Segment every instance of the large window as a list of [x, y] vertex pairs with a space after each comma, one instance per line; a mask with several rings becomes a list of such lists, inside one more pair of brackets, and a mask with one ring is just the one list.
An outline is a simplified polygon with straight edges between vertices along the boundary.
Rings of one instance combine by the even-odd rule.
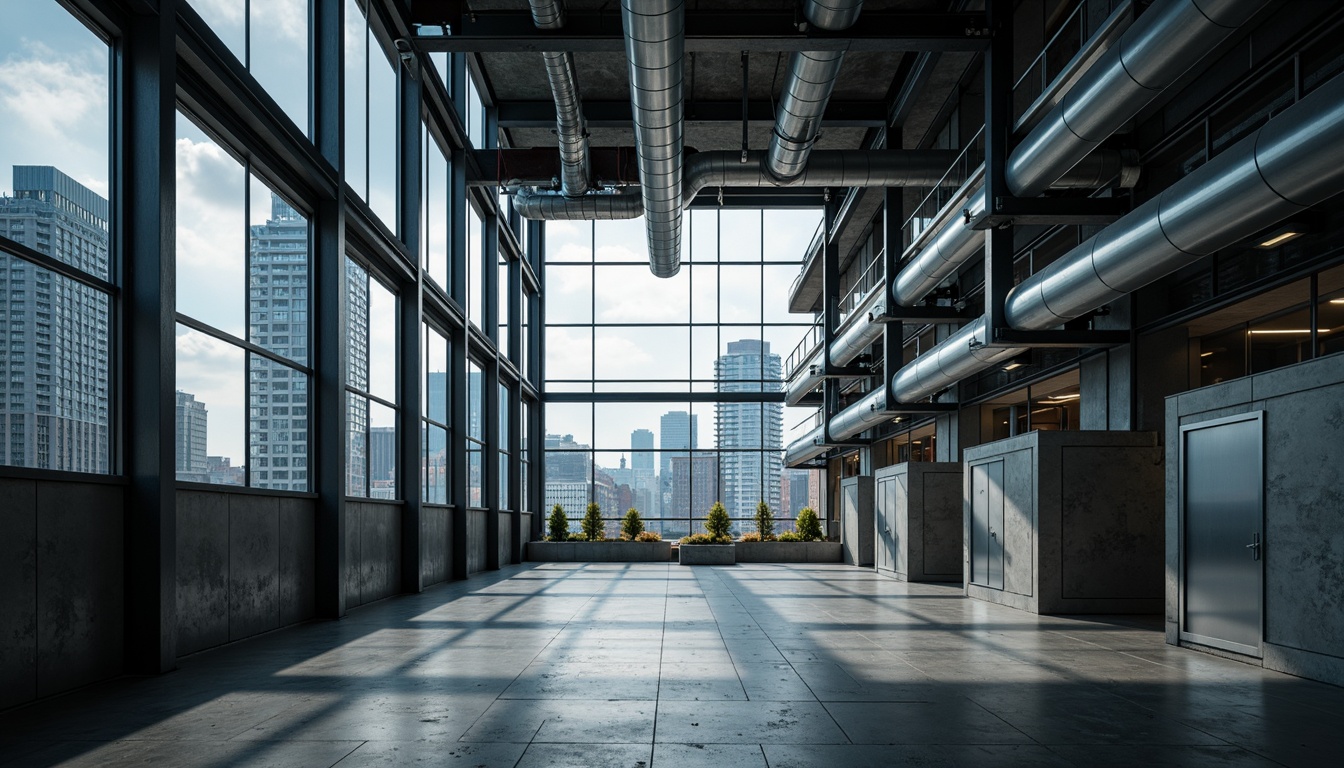
[[110, 320], [112, 307], [109, 214], [109, 47], [53, 0], [22, 0], [6, 5], [5, 22], [0, 28], [0, 221], [0, 465], [95, 473], [113, 472], [109, 447]]
[[783, 469], [783, 447], [807, 430], [798, 424], [805, 418], [782, 405], [783, 361], [811, 328], [812, 316], [788, 314], [788, 294], [819, 221], [819, 211], [727, 210], [692, 211], [683, 230], [683, 265], [677, 277], [659, 280], [649, 272], [644, 221], [548, 222], [546, 236], [546, 508], [559, 502], [576, 518], [590, 500], [601, 504], [613, 535], [617, 519], [632, 505], [645, 514], [652, 529], [672, 537], [695, 531], [714, 501], [722, 501], [742, 532], [763, 499], [784, 519], [810, 494]]
[[483, 399], [484, 387], [484, 375], [480, 365], [474, 360], [470, 360], [468, 370], [468, 427], [465, 437], [467, 456], [467, 490], [468, 506], [474, 508], [485, 508], [488, 503], [484, 496], [484, 467], [485, 439], [484, 428], [486, 413]]
[[177, 122], [176, 336], [176, 471], [178, 480], [299, 491], [309, 490], [310, 333], [309, 308], [309, 224], [306, 216], [180, 113]]
[[345, 314], [347, 325], [347, 367], [346, 374], [347, 426], [347, 495], [383, 499], [397, 499], [397, 414], [396, 295], [357, 261], [346, 258], [347, 284]]
[[424, 166], [422, 173], [421, 224], [421, 265], [430, 279], [447, 293], [451, 291], [448, 254], [449, 234], [451, 230], [449, 198], [449, 164], [440, 146], [428, 129], [422, 127], [422, 147]]
[[360, 0], [346, 0], [345, 17], [345, 176], [349, 187], [364, 200], [389, 229], [395, 230], [397, 207], [397, 73], [394, 62], [371, 29]]
[[190, 4], [301, 130], [306, 133], [309, 128], [310, 59], [308, 52], [311, 12], [310, 0], [192, 0]]
[[435, 504], [449, 504], [449, 455], [451, 384], [448, 365], [450, 359], [449, 340], [433, 326], [424, 323], [422, 333], [425, 346], [423, 360], [424, 381], [422, 392], [423, 403], [422, 410], [424, 420], [422, 434], [423, 501]]

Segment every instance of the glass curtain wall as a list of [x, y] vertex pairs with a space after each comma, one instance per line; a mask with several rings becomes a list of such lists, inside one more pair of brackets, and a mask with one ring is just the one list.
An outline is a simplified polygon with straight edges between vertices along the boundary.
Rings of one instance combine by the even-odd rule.
[[546, 391], [544, 495], [546, 509], [562, 504], [575, 528], [589, 501], [599, 503], [607, 520], [607, 536], [617, 536], [619, 518], [632, 506], [645, 516], [648, 528], [669, 538], [703, 530], [703, 519], [714, 502], [723, 502], [739, 534], [750, 530], [758, 502], [768, 502], [786, 531], [795, 512], [819, 496], [816, 473], [783, 469], [783, 447], [811, 427], [802, 410], [783, 406], [783, 361], [811, 328], [811, 316], [788, 314], [788, 294], [822, 214], [817, 210], [704, 210], [691, 211], [683, 231], [683, 266], [672, 279], [658, 279], [649, 272], [643, 220], [546, 223]]

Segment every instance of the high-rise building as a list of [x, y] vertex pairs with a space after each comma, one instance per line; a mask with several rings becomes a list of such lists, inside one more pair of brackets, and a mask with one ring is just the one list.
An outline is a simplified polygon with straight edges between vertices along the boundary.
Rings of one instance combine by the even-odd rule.
[[379, 488], [395, 487], [396, 455], [396, 432], [395, 427], [372, 427], [369, 431], [369, 475], [372, 489]]
[[211, 473], [207, 455], [208, 412], [205, 403], [197, 400], [193, 394], [176, 390], [175, 417], [175, 462], [176, 478], [181, 481], [211, 483]]
[[698, 449], [698, 416], [689, 414], [685, 411], [670, 411], [661, 416], [660, 423], [660, 432], [659, 447], [661, 451], [660, 474], [668, 478], [670, 470], [670, 461], [674, 452]]
[[[719, 464], [722, 484], [722, 500], [731, 517], [749, 518], [754, 515], [758, 502], [765, 500], [776, 512], [780, 506], [780, 475], [783, 469], [782, 446], [783, 403], [726, 402], [716, 404], [716, 445], [722, 451]], [[721, 393], [778, 392], [782, 387], [782, 363], [779, 355], [771, 353], [769, 342], [748, 339], [728, 343], [726, 353], [715, 360], [716, 390]]]
[[635, 470], [646, 470], [652, 475], [655, 463], [653, 451], [655, 446], [653, 431], [646, 429], [637, 429], [631, 432], [631, 468]]
[[663, 531], [665, 535], [679, 536], [702, 531], [702, 526], [695, 520], [704, 518], [715, 501], [719, 501], [719, 466], [717, 454], [709, 451], [698, 451], [689, 455], [672, 457], [670, 471], [672, 490], [670, 509], [665, 518], [687, 518], [689, 522], [679, 525], [670, 521], [664, 521]]
[[575, 442], [572, 434], [545, 436], [544, 444], [546, 451], [544, 455], [545, 469], [544, 503], [547, 514], [555, 503], [563, 505], [573, 524], [576, 514], [581, 517], [588, 501], [592, 496], [593, 471], [590, 445]]
[[[352, 385], [367, 387], [368, 357], [369, 292], [367, 274], [352, 260], [346, 259], [346, 284], [345, 314], [347, 329], [347, 375]], [[369, 404], [365, 398], [347, 396], [347, 459], [346, 464], [347, 492], [365, 496], [368, 492], [368, 477], [367, 456], [364, 438], [369, 428]]]
[[[280, 197], [272, 193], [270, 216], [264, 224], [250, 226], [249, 268], [249, 341], [299, 364], [308, 364], [309, 318], [309, 237], [307, 220]], [[307, 376], [298, 370], [256, 354], [249, 354], [249, 449], [248, 466], [251, 486], [284, 490], [308, 490], [309, 409]], [[352, 355], [358, 350], [352, 340]]]
[[[105, 295], [26, 261], [0, 253], [0, 321], [5, 332], [0, 348], [0, 464], [47, 469], [100, 473], [109, 473], [109, 304]], [[0, 235], [99, 278], [108, 277], [108, 201], [51, 166], [13, 166], [13, 196], [0, 197]]]

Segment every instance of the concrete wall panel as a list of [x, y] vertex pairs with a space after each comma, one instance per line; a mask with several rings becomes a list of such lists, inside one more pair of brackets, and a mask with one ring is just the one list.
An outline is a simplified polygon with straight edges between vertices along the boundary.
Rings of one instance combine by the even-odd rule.
[[316, 520], [316, 503], [313, 499], [278, 498], [279, 559], [279, 619], [281, 627], [311, 619], [315, 616]]
[[279, 628], [279, 546], [278, 498], [263, 496], [237, 494], [229, 497], [229, 639], [234, 641]]
[[422, 581], [425, 586], [445, 581], [450, 577], [449, 567], [450, 553], [448, 546], [450, 512], [447, 508], [424, 506], [421, 511], [421, 565]]
[[177, 510], [176, 551], [177, 555], [177, 654], [185, 655], [226, 643], [229, 639], [229, 500], [227, 494], [178, 490], [176, 494]]
[[500, 566], [512, 564], [514, 559], [512, 549], [513, 538], [511, 513], [503, 512], [498, 513], [499, 521], [499, 532], [498, 553]]
[[124, 521], [120, 486], [43, 481], [36, 484], [37, 600], [37, 696], [47, 696], [119, 674], [123, 668], [124, 622], [124, 584], [123, 561]]
[[1035, 566], [1033, 552], [1036, 545], [1034, 540], [1037, 511], [1034, 506], [1035, 492], [1035, 449], [1027, 449], [1008, 452], [1004, 458], [1004, 590], [1026, 596], [1035, 595]]
[[486, 535], [486, 512], [482, 510], [467, 510], [468, 561], [468, 573], [482, 572], [485, 568], [487, 548]]
[[356, 502], [347, 502], [344, 509], [345, 525], [344, 537], [345, 541], [344, 575], [345, 585], [346, 607], [353, 608], [366, 602], [362, 596], [360, 571], [362, 530], [361, 517], [361, 505]]
[[359, 564], [358, 572], [360, 583], [361, 603], [367, 603], [400, 593], [401, 533], [400, 521], [401, 511], [400, 506], [387, 504], [350, 502], [349, 506], [359, 507], [360, 531]]
[[0, 480], [0, 566], [0, 710], [34, 699], [37, 688], [37, 573], [36, 482], [29, 480], [5, 480]]
[[963, 529], [961, 516], [962, 498], [962, 474], [959, 467], [956, 471], [930, 471], [922, 473], [923, 495], [922, 537], [923, 543], [919, 551], [925, 576], [944, 576], [953, 581], [961, 581], [963, 569], [962, 557], [963, 549], [962, 541]]
[[[1062, 596], [1066, 599], [1121, 598], [1131, 599], [1158, 598], [1163, 594], [1163, 561], [1151, 555], [1163, 549], [1163, 516], [1160, 504], [1160, 476], [1153, 470], [1161, 461], [1160, 449], [1125, 449], [1079, 446], [1063, 448], [1061, 567]], [[1107, 514], [1093, 514], [1103, 508]]]

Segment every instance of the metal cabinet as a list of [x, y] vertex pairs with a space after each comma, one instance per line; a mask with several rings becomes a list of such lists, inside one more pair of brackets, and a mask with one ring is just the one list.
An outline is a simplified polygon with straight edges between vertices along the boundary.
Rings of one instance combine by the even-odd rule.
[[873, 478], [868, 475], [842, 479], [841, 484], [841, 541], [845, 563], [872, 568], [874, 561], [874, 531]]

